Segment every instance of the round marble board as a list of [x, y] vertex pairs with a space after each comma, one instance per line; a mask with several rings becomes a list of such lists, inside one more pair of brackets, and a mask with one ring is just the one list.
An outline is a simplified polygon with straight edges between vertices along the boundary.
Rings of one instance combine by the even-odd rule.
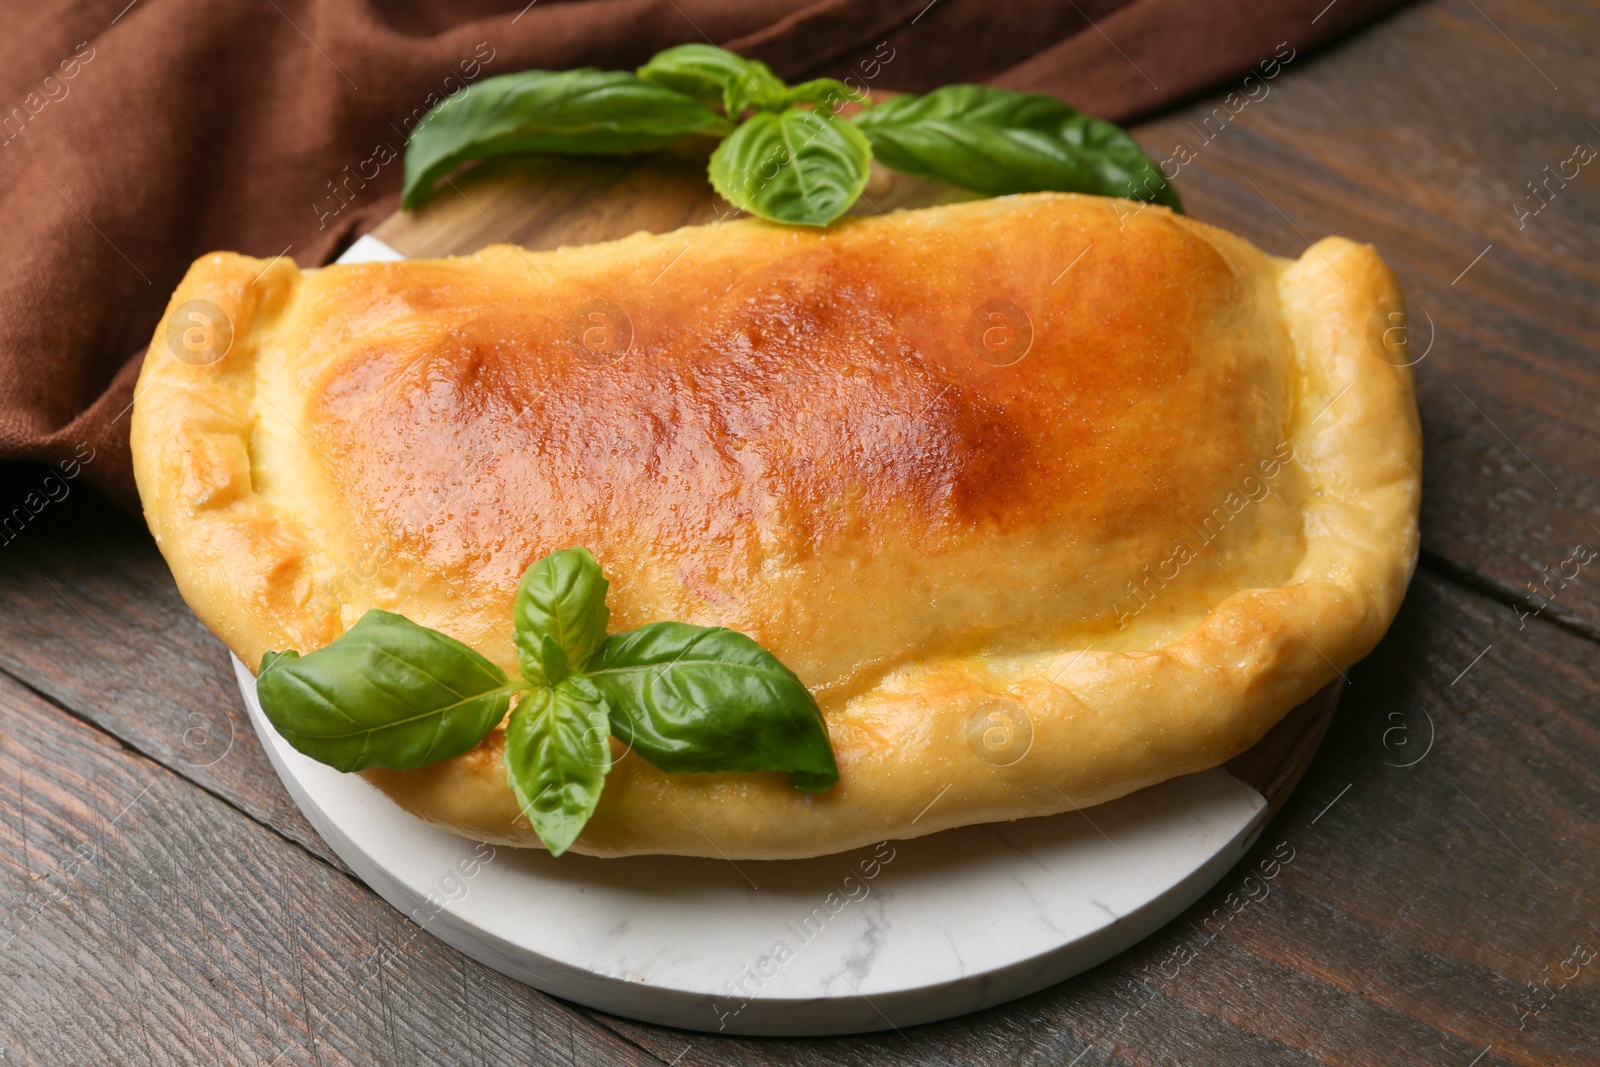
[[[761, 1035], [819, 1035], [899, 1028], [978, 1010], [1039, 990], [1106, 960], [1175, 918], [1223, 876], [1253, 843], [1269, 813], [1268, 797], [1223, 767], [1172, 780], [1087, 811], [961, 829], [810, 860], [745, 862], [669, 857], [601, 859], [489, 846], [430, 827], [402, 810], [359, 776], [339, 773], [294, 751], [265, 721], [249, 669], [235, 659], [238, 681], [259, 737], [290, 794], [329, 846], [372, 888], [426, 931], [488, 966], [550, 994], [620, 1015], [694, 1030]], [[1299, 710], [1261, 746], [1269, 773], [1249, 775], [1270, 792], [1287, 795], [1314, 750], [1338, 696], [1333, 689]], [[341, 262], [403, 258], [395, 249], [369, 236], [355, 242]]]

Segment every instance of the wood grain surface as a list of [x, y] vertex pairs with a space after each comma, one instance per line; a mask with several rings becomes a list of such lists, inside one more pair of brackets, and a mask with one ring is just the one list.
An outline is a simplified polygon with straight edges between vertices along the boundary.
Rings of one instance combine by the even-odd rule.
[[[1159, 160], [1185, 139], [1193, 155], [1176, 179], [1191, 212], [1287, 255], [1327, 232], [1374, 242], [1408, 288], [1427, 453], [1423, 563], [1393, 631], [1351, 678], [1311, 768], [1246, 859], [1185, 916], [1109, 964], [1012, 1005], [912, 1030], [814, 1041], [730, 1039], [632, 1023], [565, 1004], [506, 980], [438, 943], [344, 872], [289, 802], [243, 718], [222, 648], [184, 607], [146, 534], [81, 491], [45, 509], [0, 558], [0, 1064], [405, 1064], [584, 1063], [717, 1064], [1402, 1065], [1565, 1067], [1600, 1063], [1600, 960], [1579, 966], [1584, 950], [1600, 950], [1600, 586], [1592, 565], [1558, 576], [1578, 544], [1600, 546], [1597, 488], [1600, 168], [1530, 193], [1583, 142], [1598, 147], [1600, 11], [1592, 4], [1438, 0], [1411, 8], [1319, 55], [1296, 56], [1260, 98], [1230, 113], [1224, 90], [1135, 131]], [[666, 165], [638, 202], [681, 196], [682, 222], [709, 221], [697, 184]], [[630, 223], [626, 196], [618, 217], [589, 217], [555, 240], [576, 243]], [[22, 466], [0, 472], [0, 501], [21, 500], [43, 474]], [[554, 201], [536, 208], [554, 219], [575, 217]], [[614, 184], [646, 180], [619, 168]]]

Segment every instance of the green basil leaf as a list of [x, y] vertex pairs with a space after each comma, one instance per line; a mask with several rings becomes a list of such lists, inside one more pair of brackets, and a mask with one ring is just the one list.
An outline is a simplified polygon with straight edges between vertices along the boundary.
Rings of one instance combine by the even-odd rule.
[[779, 113], [761, 112], [744, 121], [712, 154], [709, 169], [711, 182], [719, 194], [739, 208], [766, 219], [793, 224], [824, 226], [838, 218], [854, 203], [866, 186], [873, 149], [854, 124], [819, 111], [793, 109]]
[[[538, 674], [543, 676], [528, 679], [548, 685], [558, 684], [571, 674], [571, 665], [562, 646], [552, 635], [546, 634], [539, 639], [538, 656], [539, 660]], [[524, 668], [525, 677], [528, 672], [528, 665], [525, 661]]]
[[257, 673], [258, 677], [268, 671], [275, 662], [283, 658], [294, 659], [299, 658], [299, 652], [291, 649], [280, 652], [276, 651], [269, 651], [263, 654]]
[[807, 792], [827, 792], [837, 781], [838, 775], [836, 769], [826, 773], [817, 773], [801, 771], [790, 772], [790, 783], [792, 788]]
[[636, 72], [639, 77], [690, 97], [707, 106], [722, 106], [727, 115], [735, 118], [748, 106], [767, 108], [780, 106], [786, 87], [765, 64], [708, 44], [687, 44], [668, 49], [658, 54]]
[[786, 106], [783, 100], [787, 87], [765, 64], [758, 61], [744, 60], [750, 66], [745, 76], [729, 84], [725, 90], [724, 103], [725, 113], [730, 117], [736, 119], [748, 108], [772, 111], [779, 110]]
[[867, 93], [854, 91], [843, 82], [832, 78], [819, 78], [800, 83], [788, 88], [778, 102], [783, 106], [806, 103], [827, 107], [835, 113], [846, 102], [863, 102]]
[[838, 771], [824, 721], [813, 697], [799, 679], [769, 652], [747, 636], [725, 628], [707, 628], [662, 621], [609, 637], [587, 666], [587, 676], [606, 698], [613, 733], [646, 760], [666, 772], [779, 770], [791, 772], [790, 785], [810, 791], [824, 791], [837, 781]]
[[551, 689], [537, 688], [520, 700], [507, 726], [504, 756], [509, 784], [520, 808], [553, 856], [560, 856], [580, 834], [599, 801], [604, 777], [610, 768], [609, 723], [605, 699], [594, 685], [580, 676], [571, 676]]
[[1052, 97], [971, 85], [949, 85], [920, 96], [896, 96], [858, 114], [852, 119], [870, 141], [876, 159], [897, 171], [947, 182], [991, 194], [1057, 190], [1145, 200], [1181, 210], [1181, 202], [1156, 165], [1127, 133], [1109, 122], [1091, 118]]
[[708, 44], [686, 44], [667, 49], [658, 53], [636, 71], [637, 77], [690, 97], [707, 106], [722, 106], [725, 85], [745, 75], [744, 58]]
[[470, 751], [504, 718], [514, 688], [500, 669], [468, 645], [388, 611], [370, 610], [346, 633], [323, 648], [303, 656], [290, 652], [265, 655], [256, 685], [264, 715], [292, 747], [310, 757], [345, 772], [380, 767], [411, 770]]
[[413, 209], [438, 181], [467, 160], [517, 153], [616, 154], [651, 150], [693, 134], [726, 135], [729, 122], [695, 99], [629, 73], [586, 68], [559, 72], [527, 71], [488, 79], [437, 105], [413, 131], [406, 152], [402, 208]]
[[[576, 547], [550, 553], [528, 567], [522, 576], [514, 604], [514, 636], [524, 677], [553, 685], [561, 681], [571, 669], [580, 669], [605, 638], [610, 615], [606, 600], [609, 584], [596, 560], [587, 549]], [[546, 650], [546, 638], [553, 641], [559, 656]]]

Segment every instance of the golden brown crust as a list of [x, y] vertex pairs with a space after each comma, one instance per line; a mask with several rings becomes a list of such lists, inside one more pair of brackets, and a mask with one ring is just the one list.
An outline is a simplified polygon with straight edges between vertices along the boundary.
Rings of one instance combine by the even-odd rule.
[[[842, 769], [840, 786], [820, 798], [791, 791], [780, 775], [665, 775], [629, 754], [618, 761], [578, 851], [770, 858], [817, 854], [963, 824], [1064, 811], [1227, 760], [1372, 647], [1396, 612], [1416, 551], [1421, 445], [1409, 373], [1384, 346], [1399, 287], [1372, 249], [1330, 237], [1293, 262], [1271, 258], [1234, 236], [1155, 208], [1129, 213], [1100, 198], [1038, 193], [846, 222], [820, 234], [747, 221], [539, 254], [501, 246], [466, 258], [300, 270], [224, 254], [198, 260], [172, 301], [211, 300], [233, 321], [233, 348], [208, 367], [176, 359], [159, 329], [141, 379], [133, 426], [135, 466], [150, 525], [194, 610], [249, 664], [270, 648], [320, 648], [372, 606], [395, 610], [466, 641], [511, 668], [510, 604], [520, 570], [545, 551], [588, 545], [611, 575], [614, 630], [666, 617], [745, 630], [793, 667], [820, 698]], [[368, 773], [397, 802], [431, 821], [493, 842], [536, 844], [505, 783], [497, 732], [473, 753], [418, 771]]]

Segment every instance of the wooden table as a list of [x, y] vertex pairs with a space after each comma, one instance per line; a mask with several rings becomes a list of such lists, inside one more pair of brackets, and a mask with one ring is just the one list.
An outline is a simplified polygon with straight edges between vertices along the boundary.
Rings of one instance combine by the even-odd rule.
[[[728, 1039], [651, 1027], [577, 1008], [508, 981], [423, 934], [351, 876], [291, 805], [245, 722], [223, 648], [187, 611], [143, 529], [76, 489], [0, 552], [0, 1051], [4, 1063], [532, 1063], [1169, 1064], [1571, 1065], [1600, 1063], [1600, 961], [1578, 964], [1600, 941], [1600, 559], [1598, 499], [1600, 162], [1572, 175], [1575, 144], [1599, 145], [1600, 9], [1508, 0], [1440, 0], [1407, 10], [1319, 55], [1296, 56], [1262, 98], [1231, 114], [1220, 92], [1136, 131], [1158, 159], [1185, 141], [1193, 155], [1177, 179], [1191, 212], [1287, 255], [1333, 231], [1376, 244], [1404, 281], [1411, 302], [1427, 457], [1423, 558], [1399, 622], [1370, 659], [1352, 671], [1341, 709], [1308, 775], [1244, 862], [1186, 916], [1123, 956], [1056, 988], [978, 1015], [901, 1032], [814, 1041]], [[42, 471], [10, 469], [0, 491], [9, 502], [39, 487]]]

